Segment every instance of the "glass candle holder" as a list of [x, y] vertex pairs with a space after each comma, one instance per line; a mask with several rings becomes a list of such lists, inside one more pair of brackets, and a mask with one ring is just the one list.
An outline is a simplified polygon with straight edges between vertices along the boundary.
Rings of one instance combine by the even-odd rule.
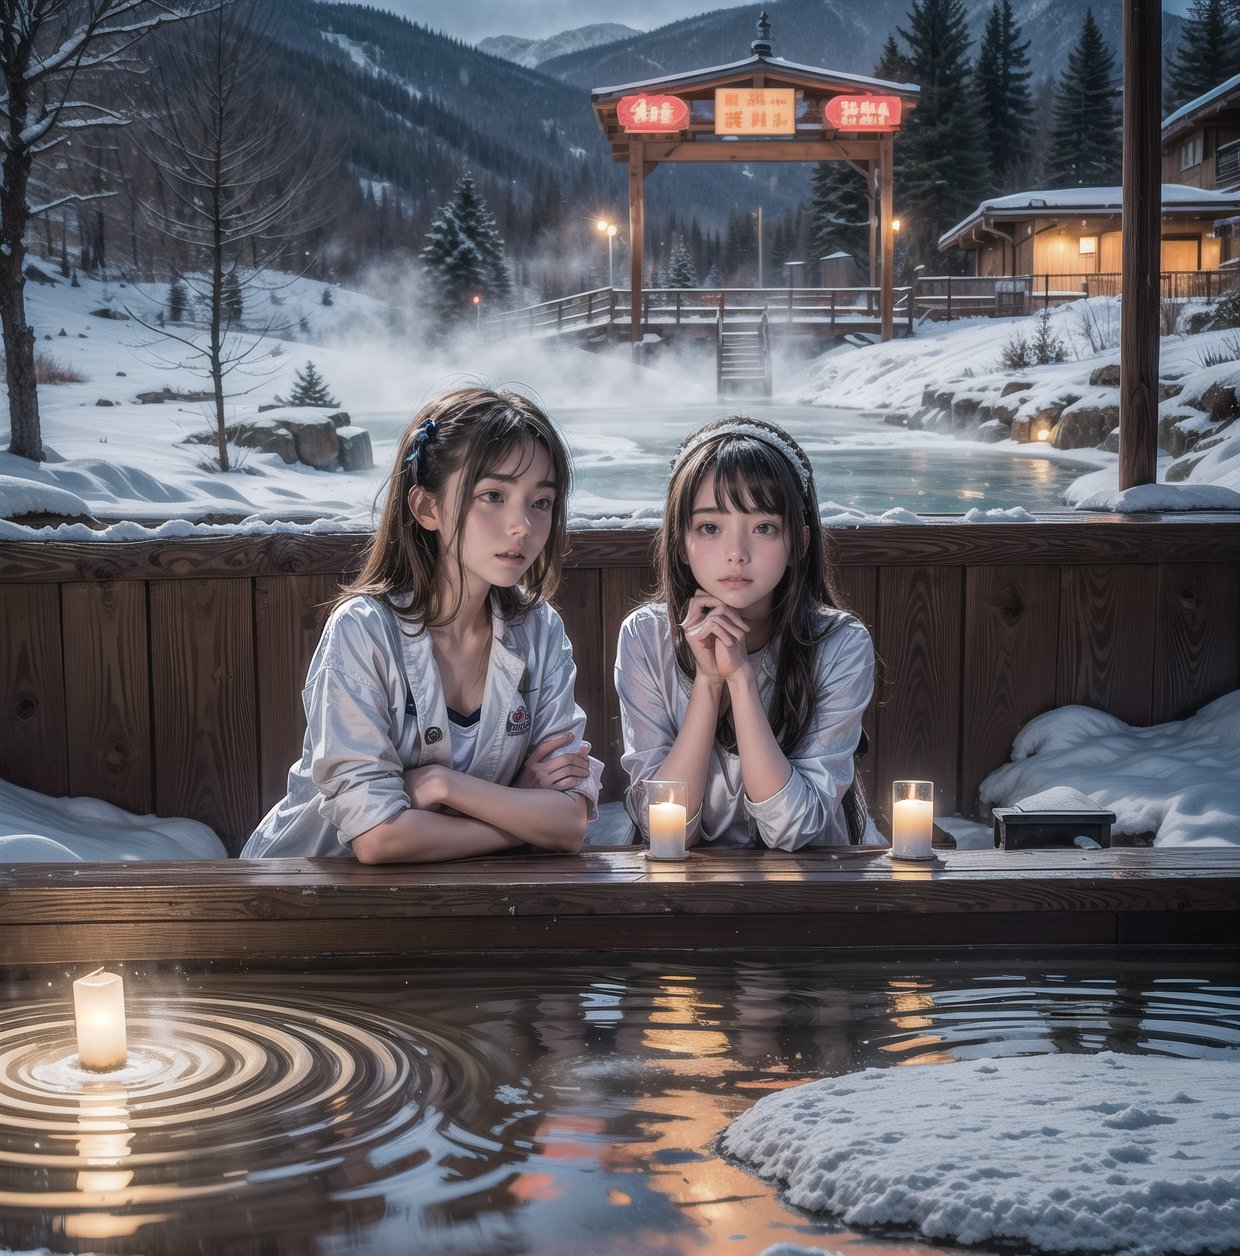
[[933, 858], [932, 841], [933, 837], [934, 787], [931, 781], [904, 780], [892, 782], [892, 857], [900, 859], [927, 860]]
[[651, 780], [646, 782], [646, 799], [648, 811], [649, 858], [657, 860], [683, 860], [686, 854], [687, 784], [681, 781]]

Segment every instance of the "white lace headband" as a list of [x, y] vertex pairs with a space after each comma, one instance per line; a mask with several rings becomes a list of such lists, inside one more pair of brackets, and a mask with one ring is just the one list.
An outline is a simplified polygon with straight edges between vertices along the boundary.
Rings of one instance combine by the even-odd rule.
[[672, 466], [673, 471], [688, 454], [708, 441], [720, 436], [731, 435], [742, 435], [758, 440], [781, 453], [797, 473], [803, 494], [808, 491], [811, 469], [797, 449], [780, 434], [766, 427], [745, 419], [738, 419], [704, 429], [689, 437], [676, 454]]

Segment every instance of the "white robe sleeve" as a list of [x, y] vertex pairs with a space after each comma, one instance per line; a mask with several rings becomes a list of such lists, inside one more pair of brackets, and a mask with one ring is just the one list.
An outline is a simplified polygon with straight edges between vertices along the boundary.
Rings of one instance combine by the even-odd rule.
[[[639, 618], [632, 616], [622, 624], [618, 642], [615, 669], [615, 683], [620, 707], [624, 752], [621, 763], [628, 780], [624, 799], [626, 810], [644, 839], [649, 840], [645, 787], [646, 781], [654, 778], [668, 756], [679, 733], [679, 724], [673, 708], [673, 694], [668, 691], [667, 668], [658, 653], [658, 637], [642, 630]], [[687, 841], [693, 841], [698, 835], [701, 819], [701, 808], [686, 822]]]
[[834, 628], [820, 648], [814, 708], [811, 722], [789, 761], [792, 770], [789, 780], [778, 793], [758, 803], [745, 798], [745, 811], [756, 823], [761, 841], [768, 847], [790, 851], [829, 838], [834, 817], [854, 777], [854, 754], [860, 737], [862, 717], [873, 692], [875, 667], [872, 640], [862, 624], [850, 618]]
[[[571, 729], [573, 740], [556, 753], [569, 753], [580, 748], [585, 734], [586, 714], [575, 702], [576, 669], [571, 647], [559, 615], [548, 607], [545, 634], [539, 662], [539, 690], [536, 702], [532, 703], [532, 725], [529, 744], [531, 748], [552, 735]], [[588, 822], [596, 819], [603, 766], [602, 761], [590, 756], [590, 775], [569, 792], [586, 800]]]

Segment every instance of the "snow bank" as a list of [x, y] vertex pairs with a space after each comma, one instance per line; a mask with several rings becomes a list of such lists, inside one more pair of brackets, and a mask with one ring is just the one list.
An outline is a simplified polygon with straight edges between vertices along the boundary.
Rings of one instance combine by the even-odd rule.
[[134, 815], [103, 801], [84, 797], [51, 798], [0, 780], [0, 862], [136, 861], [142, 860], [227, 859], [227, 851], [212, 829], [195, 820]]
[[798, 1207], [839, 1216], [851, 1226], [910, 1226], [929, 1239], [972, 1243], [1013, 1241], [1055, 1253], [1195, 1254], [1240, 1248], [1240, 1065], [1234, 1060], [1195, 1060], [1105, 1053], [1089, 1056], [1071, 1054], [875, 1069], [787, 1089], [762, 1098], [722, 1134], [722, 1150], [753, 1165], [762, 1177], [786, 1183], [788, 1199]]
[[1240, 689], [1217, 699], [1188, 719], [1144, 728], [1131, 727], [1113, 715], [1083, 706], [1068, 706], [1036, 716], [1016, 735], [1010, 761], [983, 780], [979, 792], [981, 807], [1006, 806], [1056, 785], [1073, 786], [1116, 815], [1113, 834], [1154, 835], [1156, 845], [1240, 845]]

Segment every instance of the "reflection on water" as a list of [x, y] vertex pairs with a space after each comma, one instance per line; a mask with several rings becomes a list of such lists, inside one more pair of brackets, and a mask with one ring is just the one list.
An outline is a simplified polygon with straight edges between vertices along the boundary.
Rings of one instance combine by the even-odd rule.
[[[879, 514], [897, 506], [920, 513], [963, 513], [969, 510], [1018, 507], [1041, 512], [1064, 510], [1062, 495], [1071, 482], [1096, 464], [1049, 455], [1007, 442], [996, 446], [960, 441], [950, 436], [906, 432], [853, 410], [771, 404], [747, 399], [728, 403], [643, 409], [558, 409], [554, 415], [566, 433], [574, 459], [579, 509], [594, 508], [596, 499], [616, 503], [619, 513], [661, 502], [670, 460], [684, 434], [707, 419], [738, 411], [781, 424], [804, 446], [813, 463], [820, 500]], [[354, 416], [384, 448], [376, 453], [376, 465], [386, 466], [395, 452], [393, 443], [404, 429], [409, 416], [381, 414]]]
[[854, 1070], [1032, 1053], [1113, 1051], [1208, 1057], [1240, 1052], [1240, 992], [1231, 973], [1166, 963], [1104, 975], [1079, 963], [1034, 975], [998, 974], [964, 963], [879, 970], [806, 959], [780, 964], [734, 960], [670, 967], [609, 957], [599, 967], [429, 968], [304, 975], [128, 972], [130, 1065], [104, 1077], [76, 1069], [68, 977], [5, 986], [0, 1015], [0, 1245], [108, 1252], [572, 1253], [727, 1252], [753, 1256], [782, 1239], [854, 1253], [928, 1250], [911, 1241], [863, 1237], [785, 1206], [771, 1187], [715, 1154], [715, 1138], [730, 1120], [768, 1090]]

